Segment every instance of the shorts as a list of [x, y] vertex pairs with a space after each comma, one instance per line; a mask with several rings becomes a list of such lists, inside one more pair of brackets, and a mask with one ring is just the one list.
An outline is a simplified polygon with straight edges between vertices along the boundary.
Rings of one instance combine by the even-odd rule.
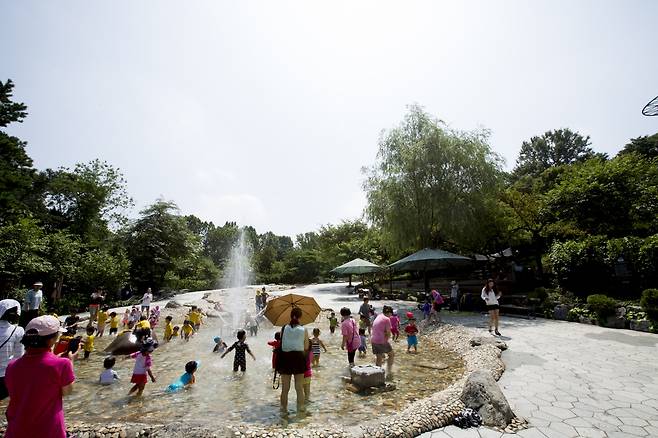
[[486, 307], [488, 311], [493, 310], [498, 310], [500, 306], [498, 305], [500, 304], [495, 304], [493, 305], [487, 305]]
[[442, 306], [443, 305], [436, 302], [433, 303], [433, 308], [435, 312], [440, 312]]
[[246, 359], [244, 360], [234, 360], [233, 369], [234, 372], [237, 372], [239, 368], [241, 370], [239, 371], [246, 372]]
[[372, 346], [373, 354], [377, 355], [379, 354], [383, 354], [390, 353], [392, 350], [391, 344], [387, 342], [382, 344], [378, 344], [372, 343]]
[[150, 306], [146, 306], [142, 305], [141, 308], [141, 312], [145, 311], [143, 310], [150, 311]]
[[131, 383], [137, 384], [144, 385], [147, 383], [148, 379], [146, 374], [133, 374], [131, 379]]
[[84, 354], [84, 358], [87, 359], [89, 358], [91, 351], [86, 351], [85, 349]]
[[361, 352], [365, 353], [367, 350], [367, 346], [362, 344], [358, 349], [359, 352]]
[[417, 337], [416, 335], [408, 335], [407, 338], [407, 343], [409, 347], [413, 346], [417, 346], [418, 342]]
[[335, 332], [336, 327], [332, 326], [330, 326], [330, 333], [332, 334], [336, 333]]
[[109, 334], [112, 335], [112, 334], [116, 334], [118, 330], [118, 328], [110, 328]]
[[307, 357], [303, 351], [297, 351], [285, 352], [283, 351], [277, 354], [277, 371], [282, 375], [289, 375], [302, 374], [306, 372]]

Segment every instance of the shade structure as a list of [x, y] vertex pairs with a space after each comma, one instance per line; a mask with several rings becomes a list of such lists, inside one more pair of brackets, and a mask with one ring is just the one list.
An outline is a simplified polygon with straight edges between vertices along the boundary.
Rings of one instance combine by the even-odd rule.
[[468, 257], [459, 255], [442, 250], [425, 248], [389, 265], [389, 268], [394, 271], [425, 271], [435, 269], [441, 269], [458, 266], [463, 266], [473, 261]]
[[357, 258], [335, 268], [330, 272], [340, 275], [350, 275], [354, 274], [357, 275], [370, 273], [377, 272], [381, 270], [380, 266], [366, 260]]
[[300, 308], [302, 312], [302, 316], [299, 322], [304, 325], [314, 322], [322, 310], [313, 297], [294, 294], [287, 294], [273, 299], [268, 302], [265, 310], [264, 315], [274, 326], [282, 326], [290, 322], [290, 314], [292, 309], [296, 307]]

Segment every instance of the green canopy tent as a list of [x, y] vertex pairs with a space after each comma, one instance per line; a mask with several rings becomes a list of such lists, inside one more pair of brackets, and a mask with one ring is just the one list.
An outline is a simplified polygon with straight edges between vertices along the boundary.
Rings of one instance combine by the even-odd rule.
[[349, 275], [349, 286], [351, 286], [352, 274], [361, 275], [365, 274], [378, 272], [382, 269], [380, 266], [366, 260], [358, 258], [337, 267], [330, 271], [338, 275]]
[[427, 276], [427, 271], [435, 269], [443, 269], [468, 265], [473, 261], [471, 258], [459, 255], [446, 251], [438, 249], [433, 249], [425, 248], [391, 264], [387, 267], [392, 271], [423, 271], [424, 279], [424, 286], [426, 291], [429, 291], [429, 280]]

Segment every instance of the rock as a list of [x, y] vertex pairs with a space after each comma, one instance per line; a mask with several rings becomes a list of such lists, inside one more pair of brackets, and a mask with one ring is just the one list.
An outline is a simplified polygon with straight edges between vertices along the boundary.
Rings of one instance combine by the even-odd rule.
[[571, 310], [571, 306], [569, 306], [564, 304], [560, 304], [554, 307], [554, 319], [559, 320], [566, 320], [569, 310]]
[[206, 316], [210, 318], [218, 318], [221, 316], [219, 312], [215, 310], [209, 310], [206, 312]]
[[645, 332], [649, 332], [650, 330], [650, 322], [647, 320], [631, 320], [630, 323], [630, 329]]
[[487, 426], [494, 426], [503, 429], [509, 425], [514, 417], [514, 415], [505, 397], [490, 372], [486, 370], [478, 370], [470, 374], [466, 381], [460, 397], [465, 406], [475, 410], [479, 413], [483, 420], [483, 424]]
[[174, 300], [170, 300], [166, 305], [165, 308], [179, 308], [183, 306], [178, 302]]
[[507, 344], [503, 341], [497, 338], [491, 337], [483, 337], [479, 336], [471, 339], [470, 342], [471, 346], [493, 345], [503, 351], [508, 348]]
[[610, 328], [614, 328], [621, 329], [625, 328], [625, 318], [622, 317], [612, 316], [606, 319], [604, 326]]
[[351, 368], [351, 383], [361, 389], [372, 387], [383, 386], [385, 385], [385, 371], [383, 368], [372, 365], [358, 365]]

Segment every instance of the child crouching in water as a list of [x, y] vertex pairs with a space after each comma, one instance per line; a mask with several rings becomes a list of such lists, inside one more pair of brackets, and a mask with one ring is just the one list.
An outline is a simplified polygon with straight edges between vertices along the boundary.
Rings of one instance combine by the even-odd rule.
[[109, 356], [104, 359], [103, 365], [105, 369], [100, 375], [99, 379], [99, 383], [104, 386], [111, 385], [120, 379], [116, 371], [112, 370], [116, 362], [116, 358], [112, 356]]
[[140, 351], [132, 354], [126, 357], [135, 359], [135, 364], [131, 381], [134, 385], [129, 392], [130, 395], [137, 391], [137, 396], [141, 396], [148, 380], [146, 375], [150, 376], [152, 382], [155, 383], [156, 379], [151, 370], [152, 364], [151, 354], [158, 345], [158, 344], [149, 338], [144, 341]]
[[194, 373], [198, 370], [199, 362], [195, 361], [188, 361], [185, 366], [185, 373], [177, 380], [173, 383], [168, 386], [166, 390], [168, 392], [174, 392], [188, 387], [195, 383], [196, 381]]
[[214, 339], [215, 345], [213, 349], [213, 353], [223, 353], [225, 352], [227, 348], [227, 344], [220, 338], [222, 337], [215, 337]]
[[237, 335], [238, 340], [222, 354], [221, 358], [224, 358], [227, 354], [233, 350], [235, 350], [235, 353], [233, 367], [233, 371], [237, 372], [239, 368], [242, 372], [246, 372], [246, 354], [244, 353], [249, 353], [255, 362], [256, 358], [250, 350], [248, 345], [244, 341], [246, 337], [246, 332], [243, 330], [238, 330]]

